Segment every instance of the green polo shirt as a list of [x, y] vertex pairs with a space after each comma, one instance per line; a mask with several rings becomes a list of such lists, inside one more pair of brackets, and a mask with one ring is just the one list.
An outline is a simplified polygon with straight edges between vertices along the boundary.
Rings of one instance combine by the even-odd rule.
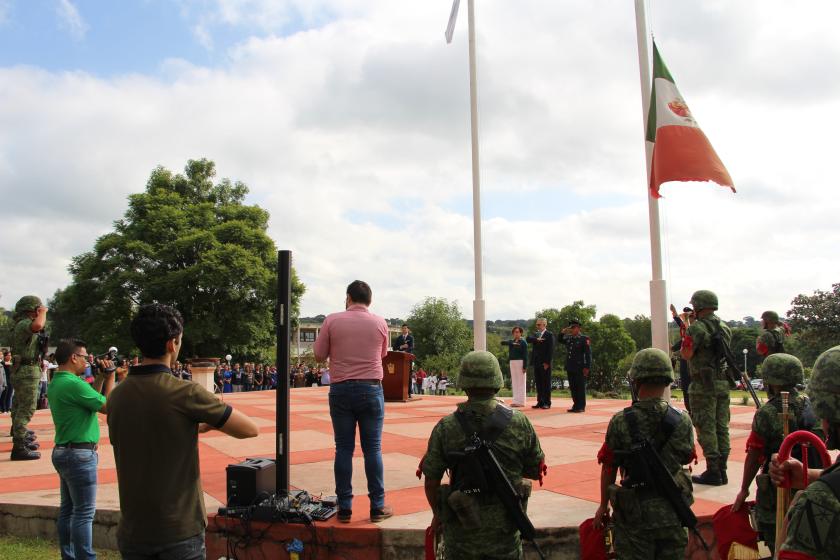
[[98, 443], [100, 438], [100, 431], [97, 414], [106, 401], [106, 397], [94, 390], [89, 383], [70, 372], [64, 371], [56, 371], [48, 387], [47, 395], [55, 428], [55, 445], [61, 445], [71, 443]]

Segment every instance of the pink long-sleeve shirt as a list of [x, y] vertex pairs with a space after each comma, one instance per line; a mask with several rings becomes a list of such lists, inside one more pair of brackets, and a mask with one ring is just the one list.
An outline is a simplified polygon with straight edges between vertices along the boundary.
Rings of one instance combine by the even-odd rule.
[[361, 304], [351, 304], [346, 311], [331, 314], [325, 319], [314, 345], [315, 358], [321, 360], [329, 356], [330, 364], [331, 383], [338, 383], [351, 379], [382, 379], [383, 375], [382, 359], [386, 356], [389, 340], [387, 324], [383, 318], [370, 312], [366, 306]]

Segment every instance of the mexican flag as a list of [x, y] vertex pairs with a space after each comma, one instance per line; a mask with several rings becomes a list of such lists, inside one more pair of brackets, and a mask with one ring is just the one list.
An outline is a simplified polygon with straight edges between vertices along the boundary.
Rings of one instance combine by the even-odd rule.
[[662, 183], [673, 181], [710, 181], [729, 188], [735, 191], [732, 179], [705, 135], [692, 115], [675, 84], [654, 43], [653, 79], [647, 127], [647, 140], [654, 143], [649, 186], [651, 195], [656, 198], [660, 197], [659, 188]]

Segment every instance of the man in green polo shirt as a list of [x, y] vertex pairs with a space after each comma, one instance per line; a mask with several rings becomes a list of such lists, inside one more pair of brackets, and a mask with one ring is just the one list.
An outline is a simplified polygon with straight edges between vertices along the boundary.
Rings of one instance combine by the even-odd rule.
[[[80, 560], [97, 558], [92, 546], [92, 526], [96, 505], [97, 473], [98, 458], [97, 451], [100, 432], [97, 413], [105, 413], [106, 398], [113, 385], [113, 372], [106, 374], [101, 395], [79, 376], [86, 370], [88, 355], [85, 342], [77, 339], [63, 339], [57, 346], [55, 357], [59, 365], [48, 387], [47, 393], [55, 429], [55, 446], [52, 453], [52, 462], [60, 478], [61, 503], [57, 523], [62, 560]], [[103, 363], [103, 370], [111, 365]]]

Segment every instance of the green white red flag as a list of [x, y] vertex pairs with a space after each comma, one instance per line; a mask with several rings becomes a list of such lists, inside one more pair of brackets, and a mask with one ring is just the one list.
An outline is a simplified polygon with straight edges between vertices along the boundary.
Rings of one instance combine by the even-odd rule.
[[731, 189], [735, 192], [733, 181], [707, 138], [692, 115], [675, 84], [654, 43], [653, 77], [647, 127], [647, 140], [654, 143], [649, 186], [651, 195], [656, 198], [660, 197], [659, 188], [662, 183], [673, 181], [710, 181]]

